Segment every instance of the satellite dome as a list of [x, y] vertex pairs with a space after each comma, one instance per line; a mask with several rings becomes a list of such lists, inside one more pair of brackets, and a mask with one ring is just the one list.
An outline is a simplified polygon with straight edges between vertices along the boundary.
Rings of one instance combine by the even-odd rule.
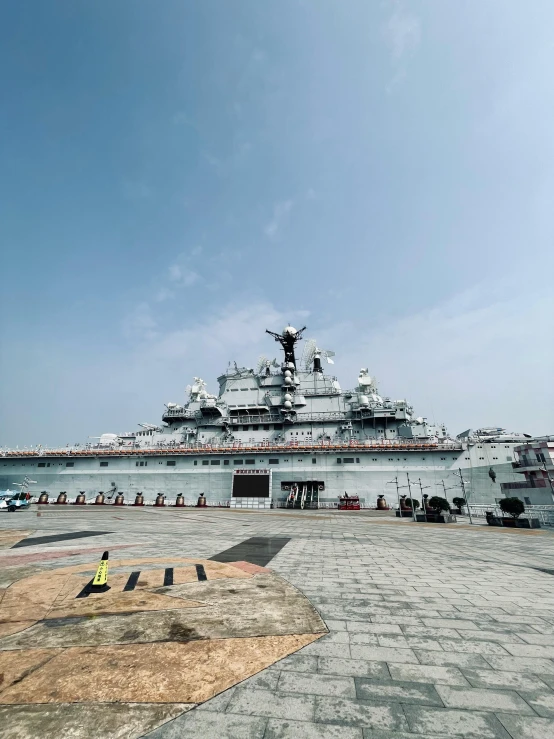
[[284, 404], [283, 403], [285, 409], [290, 410], [292, 407], [292, 403], [289, 401], [285, 401]]
[[285, 337], [291, 335], [289, 336], [293, 336], [296, 335], [297, 331], [295, 328], [289, 325], [283, 329], [282, 335]]

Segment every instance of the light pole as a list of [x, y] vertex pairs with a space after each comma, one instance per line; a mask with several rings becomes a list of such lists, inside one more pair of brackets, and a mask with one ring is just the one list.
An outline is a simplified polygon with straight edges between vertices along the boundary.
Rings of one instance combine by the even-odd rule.
[[459, 473], [454, 472], [453, 474], [459, 477], [463, 495], [468, 513], [470, 524], [472, 524], [472, 518], [470, 509], [466, 493], [465, 484], [462, 473], [461, 468], [459, 468]]
[[413, 500], [411, 490], [411, 484], [409, 476], [409, 473], [406, 473], [407, 477], [407, 485], [409, 492], [409, 497], [411, 502], [412, 512], [412, 518], [415, 523], [416, 520], [415, 513], [415, 509], [413, 504]]
[[425, 503], [423, 496], [423, 489], [427, 489], [431, 487], [429, 486], [423, 486], [421, 480], [419, 477], [418, 482], [420, 488], [421, 502], [421, 503], [424, 515], [424, 519], [427, 523], [427, 519]]

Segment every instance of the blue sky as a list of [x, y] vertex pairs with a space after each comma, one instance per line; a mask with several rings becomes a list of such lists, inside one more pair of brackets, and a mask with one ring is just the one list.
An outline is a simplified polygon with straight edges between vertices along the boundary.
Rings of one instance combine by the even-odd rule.
[[419, 414], [445, 422], [453, 433], [486, 424], [535, 433], [554, 433], [553, 349], [554, 121], [552, 2], [480, 2], [329, 0], [166, 0], [162, 2], [4, 1], [0, 40], [2, 103], [0, 110], [0, 243], [2, 247], [0, 445], [60, 444], [159, 420], [165, 401], [183, 401], [186, 385], [199, 373], [214, 391], [217, 377], [231, 359], [248, 366], [277, 349], [263, 329], [277, 330], [289, 321], [308, 325], [307, 335], [337, 352], [335, 368], [343, 387], [353, 387], [361, 365], [377, 375], [383, 394], [411, 399]]

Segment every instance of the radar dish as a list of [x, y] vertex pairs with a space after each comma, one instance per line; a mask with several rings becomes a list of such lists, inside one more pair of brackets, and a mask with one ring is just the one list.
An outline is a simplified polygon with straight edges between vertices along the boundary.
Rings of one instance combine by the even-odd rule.
[[329, 364], [334, 364], [333, 360], [330, 358], [336, 356], [335, 352], [330, 350], [320, 349], [314, 339], [309, 339], [305, 345], [302, 360], [305, 369], [309, 371], [312, 367], [315, 358], [325, 358]]

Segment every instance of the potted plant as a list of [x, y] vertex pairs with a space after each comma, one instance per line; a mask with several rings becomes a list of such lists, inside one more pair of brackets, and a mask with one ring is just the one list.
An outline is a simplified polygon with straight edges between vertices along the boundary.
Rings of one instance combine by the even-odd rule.
[[[413, 513], [412, 514], [411, 500], [404, 495], [400, 496], [400, 508], [396, 512], [396, 517], [412, 517]], [[420, 502], [414, 499], [414, 508], [418, 508]]]
[[540, 523], [538, 518], [530, 518], [520, 519], [521, 514], [525, 513], [525, 505], [518, 497], [509, 497], [504, 499], [500, 500], [499, 505], [503, 513], [507, 515], [501, 519], [502, 525], [507, 527], [530, 528], [540, 528]]
[[466, 502], [464, 498], [460, 497], [454, 497], [453, 499], [453, 503], [456, 508], [456, 512], [460, 515], [462, 514], [462, 510], [461, 510], [466, 504]]
[[429, 499], [429, 507], [433, 509], [433, 513], [428, 513], [425, 515], [421, 514], [417, 516], [417, 520], [438, 523], [447, 523], [456, 521], [455, 516], [450, 514], [450, 505], [446, 499], [438, 496], [434, 496]]

